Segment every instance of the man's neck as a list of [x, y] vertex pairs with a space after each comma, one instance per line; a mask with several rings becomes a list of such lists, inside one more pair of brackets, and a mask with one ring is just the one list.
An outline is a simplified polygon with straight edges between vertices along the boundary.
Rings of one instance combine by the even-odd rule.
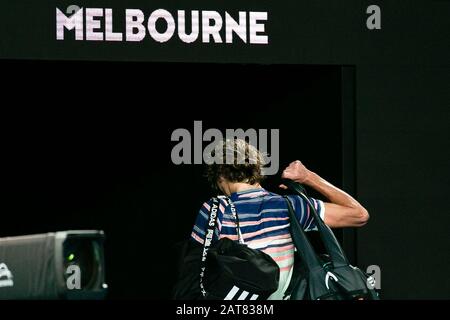
[[258, 183], [254, 184], [242, 183], [237, 182], [239, 183], [231, 183], [229, 187], [230, 187], [230, 191], [231, 193], [240, 192], [248, 190], [262, 188], [260, 184]]

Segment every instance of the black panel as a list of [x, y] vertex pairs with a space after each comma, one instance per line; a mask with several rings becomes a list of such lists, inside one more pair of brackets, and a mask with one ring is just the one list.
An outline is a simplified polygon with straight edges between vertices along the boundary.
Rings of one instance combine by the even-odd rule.
[[[175, 242], [189, 237], [195, 217], [203, 202], [214, 195], [203, 177], [203, 165], [174, 165], [171, 161], [171, 134], [174, 129], [185, 128], [193, 133], [194, 120], [202, 120], [203, 128], [280, 129], [280, 169], [297, 158], [339, 187], [342, 179], [340, 73], [340, 67], [319, 67], [195, 64], [45, 62], [3, 62], [9, 78], [2, 91], [15, 105], [4, 112], [4, 159], [6, 171], [3, 179], [5, 200], [1, 204], [1, 212], [7, 212], [0, 227], [2, 235], [24, 234], [63, 229], [103, 229], [107, 237], [106, 245], [107, 280], [112, 298], [131, 297], [168, 298], [173, 278], [175, 256], [172, 247]], [[280, 175], [267, 178], [264, 186], [276, 192]]]

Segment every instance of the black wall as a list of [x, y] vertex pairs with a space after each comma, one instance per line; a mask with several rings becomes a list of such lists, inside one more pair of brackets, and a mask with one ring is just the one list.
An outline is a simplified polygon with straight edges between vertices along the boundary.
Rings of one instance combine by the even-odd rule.
[[450, 279], [445, 275], [450, 266], [449, 234], [450, 217], [447, 203], [449, 184], [449, 166], [450, 68], [440, 67], [401, 67], [360, 67], [357, 73], [358, 92], [357, 97], [357, 187], [359, 199], [367, 205], [372, 217], [368, 226], [358, 232], [358, 258], [361, 265], [377, 264], [381, 267], [383, 296], [388, 299], [401, 298], [425, 299], [450, 297]]
[[[40, 62], [2, 61], [1, 65], [8, 80], [3, 86], [1, 94], [13, 104], [4, 112], [3, 145], [5, 168], [2, 181], [4, 190], [0, 210], [5, 213], [0, 226], [0, 236], [9, 236], [72, 229], [103, 229], [106, 234], [106, 269], [111, 298], [141, 298], [168, 299], [177, 268], [176, 243], [189, 238], [197, 214], [202, 204], [214, 194], [203, 176], [203, 165], [173, 165], [170, 152], [177, 142], [171, 142], [171, 133], [178, 128], [187, 128], [194, 135], [194, 120], [202, 120], [204, 129], [248, 128], [280, 130], [280, 169], [297, 158], [338, 186], [342, 185], [341, 86], [341, 71], [339, 67], [221, 65], [217, 64]], [[278, 192], [279, 174], [268, 178], [263, 185], [270, 190]], [[153, 82], [129, 81], [139, 73], [152, 74]], [[60, 77], [61, 70], [71, 70], [71, 77]], [[210, 74], [221, 75], [211, 79]]]

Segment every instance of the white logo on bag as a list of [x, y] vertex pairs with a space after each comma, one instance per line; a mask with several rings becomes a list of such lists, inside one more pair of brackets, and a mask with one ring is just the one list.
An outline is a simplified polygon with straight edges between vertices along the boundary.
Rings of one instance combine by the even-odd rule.
[[333, 278], [333, 279], [336, 283], [338, 280], [336, 276], [332, 273], [331, 272], [327, 272], [325, 279], [325, 283], [328, 290], [329, 288], [329, 284], [328, 284], [330, 277]]
[[375, 288], [376, 284], [376, 283], [375, 279], [371, 276], [370, 275], [367, 279], [367, 283], [369, 288]]
[[0, 287], [12, 287], [14, 284], [13, 280], [13, 276], [11, 272], [8, 268], [6, 264], [2, 263], [0, 263]]
[[[241, 294], [238, 296], [237, 300], [256, 300], [259, 296], [260, 295], [254, 294], [253, 293], [250, 297], [248, 291], [242, 290]], [[240, 287], [234, 286], [233, 287], [228, 293], [224, 300], [236, 300], [237, 293], [242, 289], [238, 288]]]

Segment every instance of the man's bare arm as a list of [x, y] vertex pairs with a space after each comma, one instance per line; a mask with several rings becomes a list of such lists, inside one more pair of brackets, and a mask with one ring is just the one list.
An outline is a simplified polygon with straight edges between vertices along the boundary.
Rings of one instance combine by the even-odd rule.
[[369, 218], [368, 211], [357, 201], [352, 197], [346, 193], [325, 180], [315, 173], [307, 169], [299, 160], [293, 162], [283, 171], [282, 178], [290, 179], [310, 187], [317, 191], [327, 198], [329, 202], [325, 202], [325, 216], [324, 220], [327, 225], [334, 228], [343, 227], [360, 227], [366, 224]]

